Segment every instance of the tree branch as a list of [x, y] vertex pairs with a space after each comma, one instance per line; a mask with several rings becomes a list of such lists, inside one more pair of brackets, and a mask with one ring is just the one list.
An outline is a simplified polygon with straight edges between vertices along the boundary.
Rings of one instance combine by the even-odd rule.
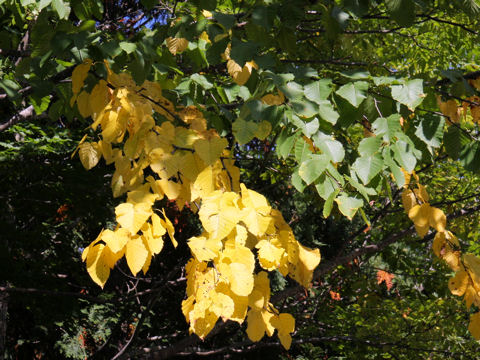
[[0, 124], [0, 132], [1, 132], [22, 121], [35, 118], [46, 118], [48, 114], [44, 113], [40, 114], [42, 115], [36, 115], [34, 109], [33, 105], [31, 105], [16, 114], [3, 124]]

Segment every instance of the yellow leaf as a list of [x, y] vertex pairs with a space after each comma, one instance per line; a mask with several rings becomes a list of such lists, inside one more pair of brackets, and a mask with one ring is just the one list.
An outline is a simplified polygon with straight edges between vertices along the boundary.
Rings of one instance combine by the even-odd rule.
[[424, 204], [425, 203], [429, 202], [429, 196], [424, 186], [420, 184], [417, 184], [418, 188], [416, 189], [414, 189], [415, 194], [417, 199], [421, 200]]
[[[152, 254], [155, 255], [161, 252], [164, 244], [162, 236], [154, 233], [152, 224], [145, 223], [141, 230], [142, 230], [142, 237], [146, 246], [148, 251]], [[154, 214], [152, 215], [152, 219], [154, 215], [158, 217], [158, 215]]]
[[95, 243], [94, 245], [89, 247], [89, 251], [86, 255], [86, 264], [87, 270], [89, 274], [93, 281], [103, 288], [110, 274], [110, 268], [104, 258], [103, 253], [106, 245], [99, 243]]
[[443, 232], [437, 232], [432, 245], [432, 249], [436, 256], [442, 258], [442, 253], [446, 251], [451, 251], [460, 246], [457, 238], [449, 231], [445, 231]]
[[441, 232], [445, 231], [446, 223], [446, 217], [443, 211], [440, 209], [434, 207], [430, 207], [429, 220], [429, 225], [434, 228], [439, 232]]
[[268, 94], [262, 97], [261, 100], [261, 101], [267, 105], [271, 106], [272, 105], [280, 105], [284, 103], [285, 102], [285, 98], [282, 92], [280, 91], [279, 90], [278, 95], [270, 94]]
[[75, 68], [72, 73], [72, 90], [73, 94], [78, 94], [82, 88], [84, 84], [84, 80], [85, 80], [92, 64], [92, 60], [90, 59], [86, 59], [83, 63], [75, 67]]
[[212, 164], [219, 159], [223, 151], [228, 144], [228, 141], [224, 138], [213, 137], [209, 139], [200, 139], [196, 140], [194, 144], [193, 144], [195, 151], [198, 155], [205, 163], [207, 166]]
[[95, 86], [92, 91], [89, 97], [90, 106], [94, 119], [96, 119], [96, 117], [106, 106], [110, 100], [110, 91], [107, 84], [104, 80], [100, 80]]
[[251, 75], [253, 68], [259, 68], [254, 61], [246, 62], [243, 68], [233, 60], [231, 58], [227, 63], [227, 70], [232, 77], [235, 83], [241, 86], [245, 84], [248, 80]]
[[317, 267], [320, 262], [321, 257], [320, 254], [319, 249], [311, 249], [302, 245], [298, 242], [298, 261], [290, 266], [290, 271], [293, 279], [294, 279], [306, 288], [308, 287], [313, 277], [313, 270]]
[[466, 304], [467, 309], [469, 310], [473, 302], [476, 300], [478, 301], [478, 294], [476, 290], [473, 286], [469, 284], [466, 289], [464, 297]]
[[131, 271], [134, 276], [142, 269], [148, 258], [149, 252], [146, 247], [141, 237], [137, 237], [133, 238], [127, 243], [126, 247], [125, 256], [129, 267]]
[[252, 309], [248, 311], [247, 318], [247, 322], [248, 326], [247, 327], [246, 332], [248, 336], [251, 341], [256, 342], [260, 341], [263, 337], [265, 333], [266, 328], [265, 323], [260, 311], [256, 311]]
[[290, 334], [294, 331], [295, 325], [295, 320], [291, 314], [286, 313], [282, 313], [277, 316], [273, 317], [270, 322], [278, 331], [278, 336], [283, 347], [288, 350], [290, 348], [292, 340]]
[[202, 205], [199, 214], [200, 219], [205, 230], [209, 233], [211, 237], [220, 240], [229, 235], [235, 226], [240, 220], [240, 212], [238, 205], [239, 196], [235, 193], [229, 192], [223, 193], [219, 191], [215, 191], [208, 197], [203, 199]]
[[470, 274], [473, 281], [477, 288], [480, 288], [480, 258], [472, 254], [467, 253], [463, 257], [463, 262], [467, 268]]
[[214, 312], [217, 317], [221, 317], [223, 321], [229, 320], [234, 312], [235, 306], [232, 298], [225, 294], [212, 291], [213, 294], [211, 296], [212, 300], [212, 304], [211, 304], [209, 309]]
[[79, 154], [81, 162], [85, 169], [89, 170], [95, 166], [96, 166], [102, 155], [101, 150], [97, 143], [85, 142], [79, 146]]
[[135, 235], [140, 229], [152, 214], [151, 206], [147, 204], [140, 203], [138, 204], [124, 203], [119, 205], [115, 208], [116, 218], [118, 223], [124, 228], [130, 231], [131, 235]]
[[442, 101], [440, 96], [437, 96], [437, 101], [441, 112], [450, 119], [450, 121], [454, 123], [458, 123], [460, 119], [459, 111], [458, 106], [456, 100], [452, 99], [449, 100], [445, 102]]
[[272, 129], [271, 123], [269, 121], [263, 120], [258, 125], [258, 127], [255, 135], [258, 139], [263, 140], [269, 135]]
[[128, 202], [134, 205], [143, 203], [144, 204], [150, 206], [152, 206], [157, 198], [158, 200], [158, 196], [157, 194], [153, 194], [148, 190], [150, 190], [150, 186], [149, 184], [145, 184], [134, 190], [127, 193], [127, 202]]
[[160, 217], [157, 214], [153, 213], [151, 217], [152, 227], [152, 234], [154, 237], [158, 237], [162, 236], [166, 233], [166, 229], [162, 225]]
[[410, 219], [414, 222], [417, 232], [420, 237], [424, 237], [428, 231], [429, 227], [430, 210], [430, 206], [427, 202], [425, 204], [413, 206], [409, 211], [408, 215]]
[[413, 206], [417, 205], [417, 201], [415, 195], [413, 191], [409, 189], [405, 189], [402, 193], [402, 203], [407, 214], [408, 214], [410, 210]]
[[469, 324], [468, 329], [472, 335], [475, 339], [476, 340], [480, 340], [480, 312], [474, 313], [476, 314], [471, 315]]
[[127, 243], [130, 239], [130, 233], [125, 228], [119, 228], [114, 231], [108, 230], [104, 230], [101, 239], [103, 240], [113, 253], [117, 253], [122, 251]]
[[462, 296], [465, 292], [467, 288], [469, 278], [467, 272], [463, 270], [459, 270], [453, 278], [451, 278], [448, 284], [448, 286], [450, 290], [453, 295]]
[[218, 240], [208, 238], [204, 236], [198, 237], [191, 237], [188, 241], [188, 245], [192, 253], [198, 261], [205, 261], [207, 262], [212, 260], [217, 257], [222, 247], [222, 242]]
[[175, 248], [178, 246], [178, 243], [174, 237], [175, 231], [174, 227], [170, 220], [167, 217], [165, 213], [165, 209], [162, 209], [162, 213], [164, 217], [164, 219], [160, 219], [160, 221], [163, 227], [167, 229], [167, 231], [172, 243]]
[[456, 271], [460, 269], [460, 252], [458, 251], [451, 251], [447, 250], [442, 256], [443, 260], [449, 265], [452, 270]]
[[270, 241], [266, 240], [262, 240], [257, 243], [256, 248], [260, 250], [258, 250], [258, 257], [260, 264], [265, 270], [272, 271], [280, 266], [282, 258], [285, 253], [285, 249], [274, 246]]
[[203, 340], [214, 327], [219, 317], [213, 312], [209, 310], [205, 310], [202, 317], [198, 317], [198, 318], [191, 322], [191, 326], [195, 334]]
[[189, 43], [187, 39], [183, 38], [175, 38], [169, 37], [166, 39], [166, 43], [169, 50], [173, 55], [175, 55], [182, 52], [187, 49]]
[[245, 264], [235, 262], [230, 264], [231, 270], [230, 285], [231, 291], [235, 294], [239, 296], [247, 296], [253, 291], [254, 280], [252, 272], [249, 270]]
[[173, 200], [177, 199], [181, 191], [181, 185], [178, 183], [165, 179], [161, 179], [156, 181], [157, 184], [159, 184], [163, 192], [167, 197], [169, 200]]
[[77, 100], [77, 106], [80, 113], [84, 118], [91, 116], [92, 112], [90, 105], [90, 95], [85, 91], [83, 91], [78, 95]]

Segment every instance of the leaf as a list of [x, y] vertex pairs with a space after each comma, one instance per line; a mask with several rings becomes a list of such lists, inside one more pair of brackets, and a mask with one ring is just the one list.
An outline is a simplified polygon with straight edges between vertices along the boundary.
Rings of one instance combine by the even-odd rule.
[[386, 0], [387, 9], [393, 19], [401, 26], [410, 26], [414, 23], [415, 19], [415, 4], [413, 0]]
[[228, 73], [233, 77], [234, 82], [241, 86], [247, 82], [251, 75], [253, 68], [258, 68], [257, 64], [253, 61], [248, 62], [242, 67], [233, 60], [231, 58], [227, 63], [227, 69]]
[[70, 9], [69, 5], [63, 2], [63, 0], [52, 0], [52, 2], [51, 3], [53, 8], [57, 13], [60, 19], [67, 19], [69, 15], [70, 11]]
[[187, 49], [189, 43], [187, 39], [183, 38], [177, 38], [167, 37], [166, 40], [167, 47], [171, 53], [175, 56], [177, 53], [181, 53]]
[[306, 160], [301, 163], [298, 172], [301, 178], [305, 181], [308, 186], [313, 182], [325, 171], [328, 164], [330, 160], [329, 157], [324, 154], [320, 155], [312, 154], [309, 159]]
[[143, 241], [140, 237], [137, 237], [132, 239], [127, 243], [126, 247], [125, 256], [129, 267], [131, 271], [134, 276], [142, 269], [144, 265], [147, 260], [149, 253]]
[[472, 335], [477, 341], [480, 340], [480, 312], [474, 313], [476, 314], [471, 315], [469, 324], [468, 329]]
[[424, 117], [417, 128], [415, 135], [421, 139], [427, 145], [435, 148], [440, 147], [443, 137], [444, 127], [445, 121], [443, 117], [437, 116], [439, 117]]
[[200, 139], [196, 140], [194, 144], [193, 144], [195, 151], [198, 155], [205, 163], [207, 166], [212, 164], [217, 161], [228, 144], [228, 141], [224, 138], [215, 137], [208, 139]]
[[151, 206], [147, 204], [141, 203], [133, 205], [132, 203], [124, 203], [119, 205], [115, 208], [115, 212], [117, 221], [121, 226], [129, 231], [131, 235], [135, 235], [142, 227], [151, 215], [152, 211]]
[[119, 43], [119, 45], [123, 51], [124, 50], [127, 54], [129, 54], [135, 51], [137, 48], [136, 44], [134, 43], [123, 41]]
[[379, 136], [383, 136], [383, 138], [386, 142], [390, 142], [396, 135], [397, 133], [401, 132], [400, 118], [400, 114], [394, 114], [386, 118], [378, 118], [372, 125], [373, 130], [375, 135]]
[[97, 143], [83, 142], [79, 147], [79, 156], [82, 164], [86, 170], [89, 170], [95, 166], [96, 166], [101, 157], [101, 151]]
[[458, 296], [462, 296], [465, 292], [467, 288], [469, 280], [469, 278], [467, 272], [463, 270], [461, 270], [456, 273], [454, 277], [449, 280], [448, 286], [452, 294]]
[[318, 132], [313, 138], [315, 146], [317, 147], [335, 163], [339, 163], [344, 159], [345, 153], [342, 143], [336, 140], [331, 136]]
[[355, 197], [351, 197], [345, 194], [342, 194], [342, 195], [336, 198], [335, 201], [337, 204], [341, 213], [346, 216], [351, 221], [353, 217], [359, 208], [363, 206], [363, 200]]
[[383, 162], [381, 157], [379, 154], [375, 154], [371, 156], [364, 156], [357, 158], [352, 167], [355, 171], [362, 182], [366, 185], [380, 172], [383, 166]]
[[238, 143], [241, 145], [247, 144], [249, 142], [255, 137], [258, 131], [258, 124], [252, 121], [246, 121], [240, 117], [232, 124], [232, 131]]
[[379, 151], [382, 144], [382, 138], [379, 136], [371, 136], [373, 137], [364, 138], [360, 143], [358, 147], [358, 150], [361, 156], [370, 156]]
[[359, 81], [355, 82], [351, 82], [339, 88], [336, 92], [337, 94], [346, 100], [355, 107], [358, 107], [363, 101], [366, 97], [366, 91], [368, 88], [368, 83], [363, 81]]
[[306, 98], [320, 105], [323, 104], [330, 94], [332, 90], [332, 79], [321, 79], [321, 80], [308, 84], [304, 86], [304, 93]]
[[423, 80], [421, 79], [408, 80], [404, 85], [392, 85], [391, 90], [392, 98], [397, 101], [406, 106], [413, 111], [417, 106], [421, 104], [425, 96], [423, 92]]
[[323, 217], [327, 219], [330, 214], [333, 206], [333, 202], [336, 197], [340, 191], [340, 189], [337, 189], [329, 195], [324, 204], [323, 213]]
[[276, 149], [278, 156], [279, 156], [285, 159], [289, 156], [297, 138], [297, 134], [289, 134], [289, 133], [288, 129], [284, 128], [280, 134], [276, 142]]
[[403, 168], [408, 172], [412, 172], [416, 165], [417, 160], [413, 152], [413, 146], [403, 141], [398, 141], [391, 147], [394, 152], [394, 157]]
[[318, 112], [321, 118], [327, 121], [333, 125], [335, 125], [337, 121], [340, 116], [336, 110], [334, 108], [331, 102], [327, 100], [323, 100], [321, 101], [320, 102]]

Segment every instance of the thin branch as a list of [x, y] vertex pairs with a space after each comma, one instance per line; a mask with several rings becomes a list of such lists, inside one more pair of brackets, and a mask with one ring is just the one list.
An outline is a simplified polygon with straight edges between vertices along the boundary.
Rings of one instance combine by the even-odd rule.
[[93, 302], [103, 304], [110, 303], [114, 303], [114, 301], [101, 299], [96, 297], [91, 296], [75, 292], [59, 291], [31, 288], [7, 287], [0, 287], [0, 293], [16, 293], [31, 294], [35, 294], [55, 296], [68, 296], [72, 297], [81, 298]]
[[40, 118], [46, 118], [48, 114], [44, 113], [37, 115], [36, 116], [33, 105], [30, 105], [13, 116], [3, 124], [0, 124], [0, 132], [4, 131], [19, 122], [31, 119]]

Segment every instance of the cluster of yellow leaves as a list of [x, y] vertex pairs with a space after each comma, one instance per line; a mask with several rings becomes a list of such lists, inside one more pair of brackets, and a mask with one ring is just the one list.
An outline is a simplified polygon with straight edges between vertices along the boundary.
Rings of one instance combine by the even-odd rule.
[[[256, 265], [268, 271], [278, 270], [284, 276], [290, 276], [306, 288], [313, 278], [313, 271], [320, 261], [320, 252], [303, 246], [295, 239], [291, 229], [278, 210], [272, 209], [264, 196], [245, 187], [239, 180], [240, 172], [227, 148], [228, 142], [213, 129], [207, 129], [207, 123], [201, 110], [194, 106], [177, 109], [164, 97], [158, 84], [147, 81], [138, 87], [128, 74], [114, 74], [105, 63], [108, 75], [107, 80], [100, 80], [90, 93], [82, 89], [92, 62], [86, 62], [75, 69], [72, 84], [76, 103], [81, 113], [93, 119], [92, 128], [99, 131], [97, 142], [80, 142], [78, 149], [81, 162], [87, 170], [95, 166], [103, 156], [107, 164], [113, 163], [115, 167], [111, 185], [114, 196], [127, 195], [126, 201], [115, 208], [117, 227], [113, 230], [104, 230], [81, 254], [91, 278], [100, 286], [104, 286], [115, 263], [124, 256], [133, 275], [142, 271], [146, 273], [154, 256], [160, 253], [164, 246], [163, 236], [168, 234], [173, 246], [177, 246], [174, 227], [163, 210], [155, 212], [154, 203], [166, 197], [181, 209], [187, 204], [198, 215], [203, 227], [203, 233], [189, 239], [188, 244], [193, 257], [186, 266], [187, 280], [187, 299], [182, 302], [182, 309], [191, 330], [203, 339], [213, 328], [219, 319], [243, 322], [247, 317], [247, 335], [254, 341], [260, 340], [265, 332], [270, 336], [277, 330], [281, 343], [288, 349], [294, 329], [294, 318], [288, 314], [279, 314], [270, 302], [270, 287], [267, 273], [262, 271], [255, 273]], [[160, 125], [152, 118], [155, 112], [163, 116]], [[146, 169], [151, 170], [156, 176], [143, 176]], [[81, 102], [78, 94], [83, 94], [89, 101]]]
[[[436, 256], [445, 261], [452, 270], [456, 272], [454, 277], [451, 278], [448, 285], [452, 294], [459, 296], [463, 296], [468, 310], [473, 303], [480, 308], [480, 258], [472, 254], [461, 254], [459, 241], [455, 235], [446, 229], [446, 218], [444, 212], [429, 205], [429, 197], [425, 187], [418, 183], [419, 179], [415, 172], [413, 175], [417, 181], [417, 188], [412, 191], [408, 188], [410, 179], [409, 175], [402, 195], [402, 201], [405, 209], [408, 215], [415, 225], [417, 232], [421, 237], [425, 236], [431, 226], [437, 230], [432, 246], [432, 249]], [[470, 317], [469, 330], [476, 340], [480, 340], [480, 311]]]
[[[463, 113], [464, 120], [470, 119], [469, 120], [474, 122], [480, 125], [480, 97], [476, 95], [467, 98], [463, 100], [459, 105], [455, 99], [450, 99], [443, 101], [441, 97], [437, 95], [437, 102], [439, 106], [440, 110], [450, 121], [446, 123], [459, 123]], [[470, 85], [480, 91], [480, 79], [476, 79], [474, 80], [469, 80]]]

